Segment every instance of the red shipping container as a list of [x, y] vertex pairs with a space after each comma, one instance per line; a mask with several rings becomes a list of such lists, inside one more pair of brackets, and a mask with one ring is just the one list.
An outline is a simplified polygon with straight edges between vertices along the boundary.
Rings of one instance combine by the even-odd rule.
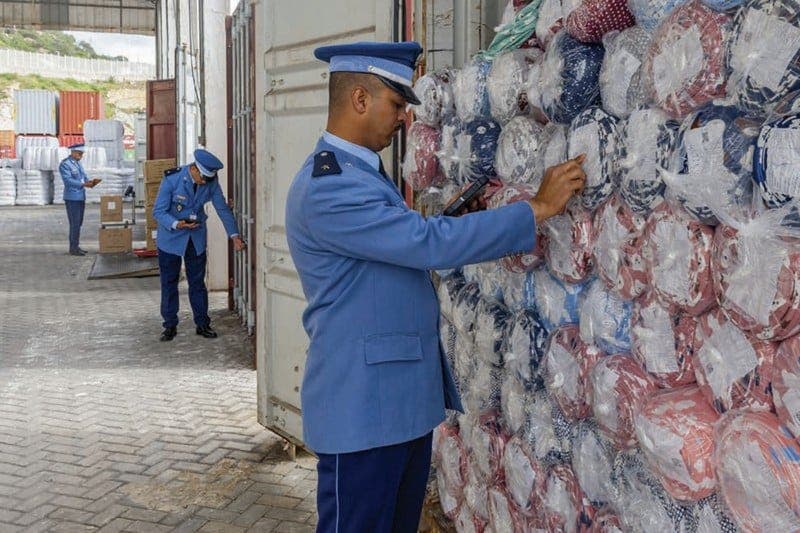
[[83, 135], [83, 125], [85, 120], [95, 120], [104, 118], [104, 104], [102, 94], [96, 91], [61, 91], [59, 97], [59, 135]]
[[68, 147], [74, 144], [84, 143], [84, 135], [64, 134], [60, 134], [58, 137], [60, 146]]
[[15, 142], [16, 138], [14, 130], [0, 130], [0, 158], [15, 158]]

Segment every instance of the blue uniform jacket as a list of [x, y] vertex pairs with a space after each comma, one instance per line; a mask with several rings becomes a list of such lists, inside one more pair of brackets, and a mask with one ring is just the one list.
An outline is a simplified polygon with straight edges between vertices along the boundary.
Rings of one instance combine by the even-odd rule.
[[79, 161], [75, 160], [70, 156], [61, 161], [59, 168], [59, 172], [64, 183], [63, 199], [73, 201], [85, 201], [86, 195], [83, 183], [90, 181]]
[[[229, 237], [238, 235], [238, 228], [232, 212], [226, 202], [217, 179], [198, 186], [196, 195], [193, 187], [194, 183], [189, 173], [189, 166], [187, 165], [172, 171], [167, 171], [162, 181], [153, 209], [153, 217], [158, 221], [157, 245], [159, 249], [171, 254], [183, 256], [191, 238], [197, 255], [202, 254], [206, 250], [207, 234], [206, 221], [208, 217], [203, 206], [211, 201]], [[200, 227], [193, 229], [172, 229], [179, 220], [195, 221], [200, 223]]]
[[305, 444], [318, 453], [345, 453], [405, 442], [428, 433], [444, 419], [446, 408], [462, 410], [451, 372], [441, 349], [438, 330], [439, 305], [428, 271], [490, 260], [535, 247], [535, 221], [531, 207], [523, 203], [455, 218], [441, 216], [426, 218], [408, 208], [396, 187], [362, 159], [320, 140], [314, 156], [308, 158], [289, 189], [286, 210], [287, 241], [308, 303], [302, 320], [310, 340], [301, 395]]

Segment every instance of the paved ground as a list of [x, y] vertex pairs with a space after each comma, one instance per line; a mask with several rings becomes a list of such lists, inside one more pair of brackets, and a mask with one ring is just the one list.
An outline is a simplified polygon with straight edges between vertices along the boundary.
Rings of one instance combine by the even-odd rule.
[[225, 310], [226, 296], [211, 294], [212, 320], [221, 337], [211, 341], [194, 335], [184, 283], [181, 288], [181, 325], [175, 342], [159, 343], [158, 279], [86, 281], [97, 247], [98, 206], [88, 206], [82, 244], [91, 254], [83, 258], [66, 255], [66, 216], [62, 205], [39, 208], [0, 208], [0, 532], [33, 531], [73, 532], [96, 531], [160, 532], [314, 531], [315, 460], [306, 454], [290, 461], [281, 440], [256, 422], [256, 379], [250, 346], [237, 319]]

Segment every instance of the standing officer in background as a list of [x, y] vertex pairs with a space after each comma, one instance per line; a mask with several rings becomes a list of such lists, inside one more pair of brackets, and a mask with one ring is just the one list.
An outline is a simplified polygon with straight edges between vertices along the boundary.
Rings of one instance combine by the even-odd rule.
[[462, 410], [453, 379], [439, 344], [439, 305], [428, 271], [482, 262], [534, 249], [537, 224], [563, 210], [569, 198], [584, 187], [583, 156], [547, 170], [536, 199], [492, 210], [471, 213], [457, 218], [437, 216], [426, 219], [406, 206], [404, 199], [385, 172], [378, 152], [390, 145], [394, 135], [405, 125], [407, 103], [419, 103], [411, 88], [414, 64], [422, 48], [416, 43], [372, 43], [319, 47], [314, 56], [330, 63], [329, 112], [326, 131], [294, 179], [287, 198], [286, 227], [289, 246], [308, 304], [302, 319], [310, 340], [302, 389], [304, 440], [318, 455], [318, 532], [415, 532], [418, 526], [430, 466], [432, 431], [445, 417], [445, 408]]
[[237, 251], [242, 250], [245, 245], [239, 236], [236, 221], [224, 197], [216, 177], [223, 164], [216, 156], [203, 149], [196, 149], [193, 154], [196, 162], [166, 171], [153, 208], [153, 215], [158, 223], [157, 241], [161, 288], [161, 312], [164, 327], [160, 341], [171, 341], [177, 334], [179, 300], [178, 284], [182, 260], [185, 264], [190, 300], [197, 334], [207, 338], [217, 338], [217, 333], [211, 328], [208, 313], [208, 292], [204, 281], [207, 261], [206, 247], [207, 233], [204, 205], [210, 201], [213, 205]]
[[59, 172], [64, 183], [63, 197], [67, 213], [69, 225], [69, 255], [85, 256], [87, 252], [79, 247], [80, 232], [84, 217], [86, 196], [85, 189], [95, 187], [101, 180], [88, 178], [80, 162], [85, 150], [84, 143], [69, 145], [70, 155], [60, 162]]

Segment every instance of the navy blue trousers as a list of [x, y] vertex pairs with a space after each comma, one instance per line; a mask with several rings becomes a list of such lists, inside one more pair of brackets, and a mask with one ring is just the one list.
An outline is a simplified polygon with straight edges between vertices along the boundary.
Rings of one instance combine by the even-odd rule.
[[345, 454], [319, 454], [317, 506], [319, 519], [317, 533], [415, 533], [418, 528], [431, 462], [432, 432], [424, 436], [405, 443]]
[[160, 273], [161, 295], [161, 303], [160, 307], [164, 328], [176, 327], [178, 323], [179, 300], [178, 285], [182, 260], [185, 264], [185, 268], [189, 287], [189, 298], [196, 326], [201, 327], [207, 326], [211, 323], [208, 314], [208, 294], [204, 280], [206, 272], [206, 266], [207, 256], [205, 252], [198, 255], [190, 238], [184, 257], [158, 250], [158, 257]]
[[84, 219], [85, 205], [85, 201], [77, 200], [65, 200], [65, 204], [69, 225], [69, 251], [74, 252], [78, 251], [80, 238], [80, 231]]

